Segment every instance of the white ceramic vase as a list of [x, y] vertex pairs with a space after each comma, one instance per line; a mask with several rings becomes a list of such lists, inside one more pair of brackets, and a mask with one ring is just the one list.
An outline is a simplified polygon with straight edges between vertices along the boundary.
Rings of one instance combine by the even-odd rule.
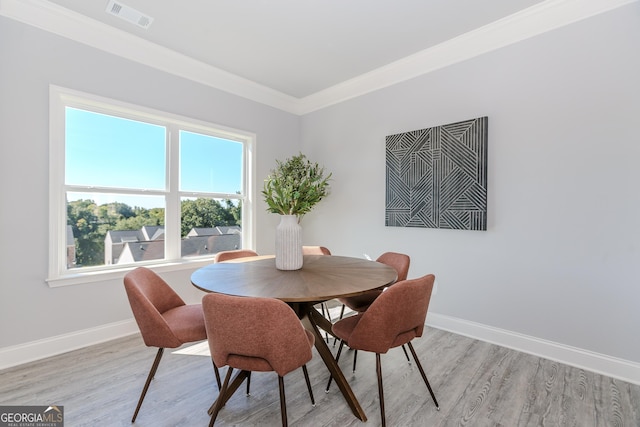
[[303, 263], [302, 240], [302, 229], [298, 222], [297, 215], [281, 215], [281, 220], [276, 228], [275, 245], [275, 256], [276, 268], [280, 270], [296, 270], [302, 268]]

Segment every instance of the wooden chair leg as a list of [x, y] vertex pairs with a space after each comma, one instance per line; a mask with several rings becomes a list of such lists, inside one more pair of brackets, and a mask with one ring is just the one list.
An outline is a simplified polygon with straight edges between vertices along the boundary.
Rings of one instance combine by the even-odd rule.
[[135, 422], [136, 418], [141, 406], [152, 379], [154, 378], [156, 372], [163, 354], [164, 348], [159, 348], [146, 381], [141, 394], [136, 408], [132, 418], [132, 423]]
[[302, 367], [304, 375], [311, 401], [313, 406], [315, 407], [315, 401], [312, 390], [309, 377], [307, 368], [305, 363]]
[[381, 358], [379, 353], [376, 353], [376, 368], [378, 380], [378, 387], [380, 404], [381, 418], [381, 423], [382, 427], [386, 427], [386, 421], [384, 403], [383, 383], [382, 378]]
[[281, 409], [282, 426], [287, 427], [288, 423], [287, 422], [286, 401], [284, 385], [284, 381], [282, 376], [278, 376], [279, 382], [280, 401]]
[[213, 427], [214, 424], [217, 417], [218, 413], [224, 404], [223, 396], [226, 394], [229, 383], [233, 369], [234, 368], [228, 367], [226, 376], [218, 397], [210, 409], [211, 417], [209, 427]]
[[213, 366], [216, 379], [216, 381], [219, 391], [221, 388], [221, 380], [218, 368], [217, 367], [213, 362], [213, 358], [212, 360]]
[[[336, 364], [338, 363], [344, 344], [344, 340], [341, 340], [340, 343], [337, 354], [336, 355]], [[327, 385], [325, 391], [327, 394], [329, 391], [329, 390], [333, 377], [331, 374]]]
[[411, 342], [410, 342], [408, 343], [407, 343], [409, 347], [413, 357], [424, 381], [433, 400], [437, 410], [439, 411], [440, 409], [434, 393], [428, 381], [427, 377], [417, 356], [413, 346]]

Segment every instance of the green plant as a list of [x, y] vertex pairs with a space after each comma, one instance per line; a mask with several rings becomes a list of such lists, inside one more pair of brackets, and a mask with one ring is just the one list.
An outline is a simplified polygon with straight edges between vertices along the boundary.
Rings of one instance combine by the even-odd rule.
[[316, 163], [310, 162], [303, 153], [287, 159], [283, 162], [276, 160], [276, 168], [272, 170], [265, 180], [262, 192], [269, 212], [285, 215], [296, 215], [300, 219], [328, 194], [331, 172], [325, 177], [325, 170]]

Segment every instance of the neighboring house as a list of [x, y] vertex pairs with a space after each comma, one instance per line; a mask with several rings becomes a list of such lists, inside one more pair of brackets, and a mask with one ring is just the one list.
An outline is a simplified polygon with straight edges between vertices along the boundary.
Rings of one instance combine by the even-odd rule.
[[164, 226], [144, 226], [141, 228], [141, 232], [145, 239], [150, 241], [157, 240], [164, 240]]
[[240, 234], [241, 230], [239, 226], [218, 226], [213, 228], [192, 228], [190, 232], [187, 234], [187, 238], [199, 236], [209, 236], [231, 234]]
[[148, 234], [142, 231], [147, 227], [144, 227], [140, 230], [126, 230], [108, 231], [105, 237], [105, 256], [105, 265], [117, 264], [125, 246], [129, 243], [137, 243], [151, 240], [147, 238]]
[[[108, 231], [105, 240], [105, 264], [123, 264], [164, 258], [164, 226], [146, 226], [139, 230], [130, 230]], [[237, 226], [221, 226], [212, 228], [193, 228], [182, 241], [181, 252], [183, 257], [209, 255], [225, 250], [241, 249], [241, 228]]]
[[71, 225], [67, 225], [66, 230], [66, 251], [67, 269], [74, 268], [76, 265], [76, 252], [75, 239], [73, 233], [73, 229]]

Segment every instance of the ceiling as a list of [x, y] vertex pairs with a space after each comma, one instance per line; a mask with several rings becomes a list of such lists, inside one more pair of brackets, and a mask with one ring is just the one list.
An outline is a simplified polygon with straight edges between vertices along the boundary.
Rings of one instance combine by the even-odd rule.
[[145, 29], [106, 12], [108, 0], [49, 0], [53, 3], [236, 75], [297, 98], [302, 98], [401, 59], [498, 20], [542, 1], [540, 0], [267, 0], [193, 0], [186, 1], [128, 0], [116, 1], [153, 18], [151, 25]]
[[[190, 0], [182, 1], [132, 0], [0, 0], [0, 16], [5, 16], [137, 62], [292, 113], [301, 115], [422, 75], [639, 0]], [[150, 17], [152, 23], [144, 29], [109, 12], [112, 1]]]

